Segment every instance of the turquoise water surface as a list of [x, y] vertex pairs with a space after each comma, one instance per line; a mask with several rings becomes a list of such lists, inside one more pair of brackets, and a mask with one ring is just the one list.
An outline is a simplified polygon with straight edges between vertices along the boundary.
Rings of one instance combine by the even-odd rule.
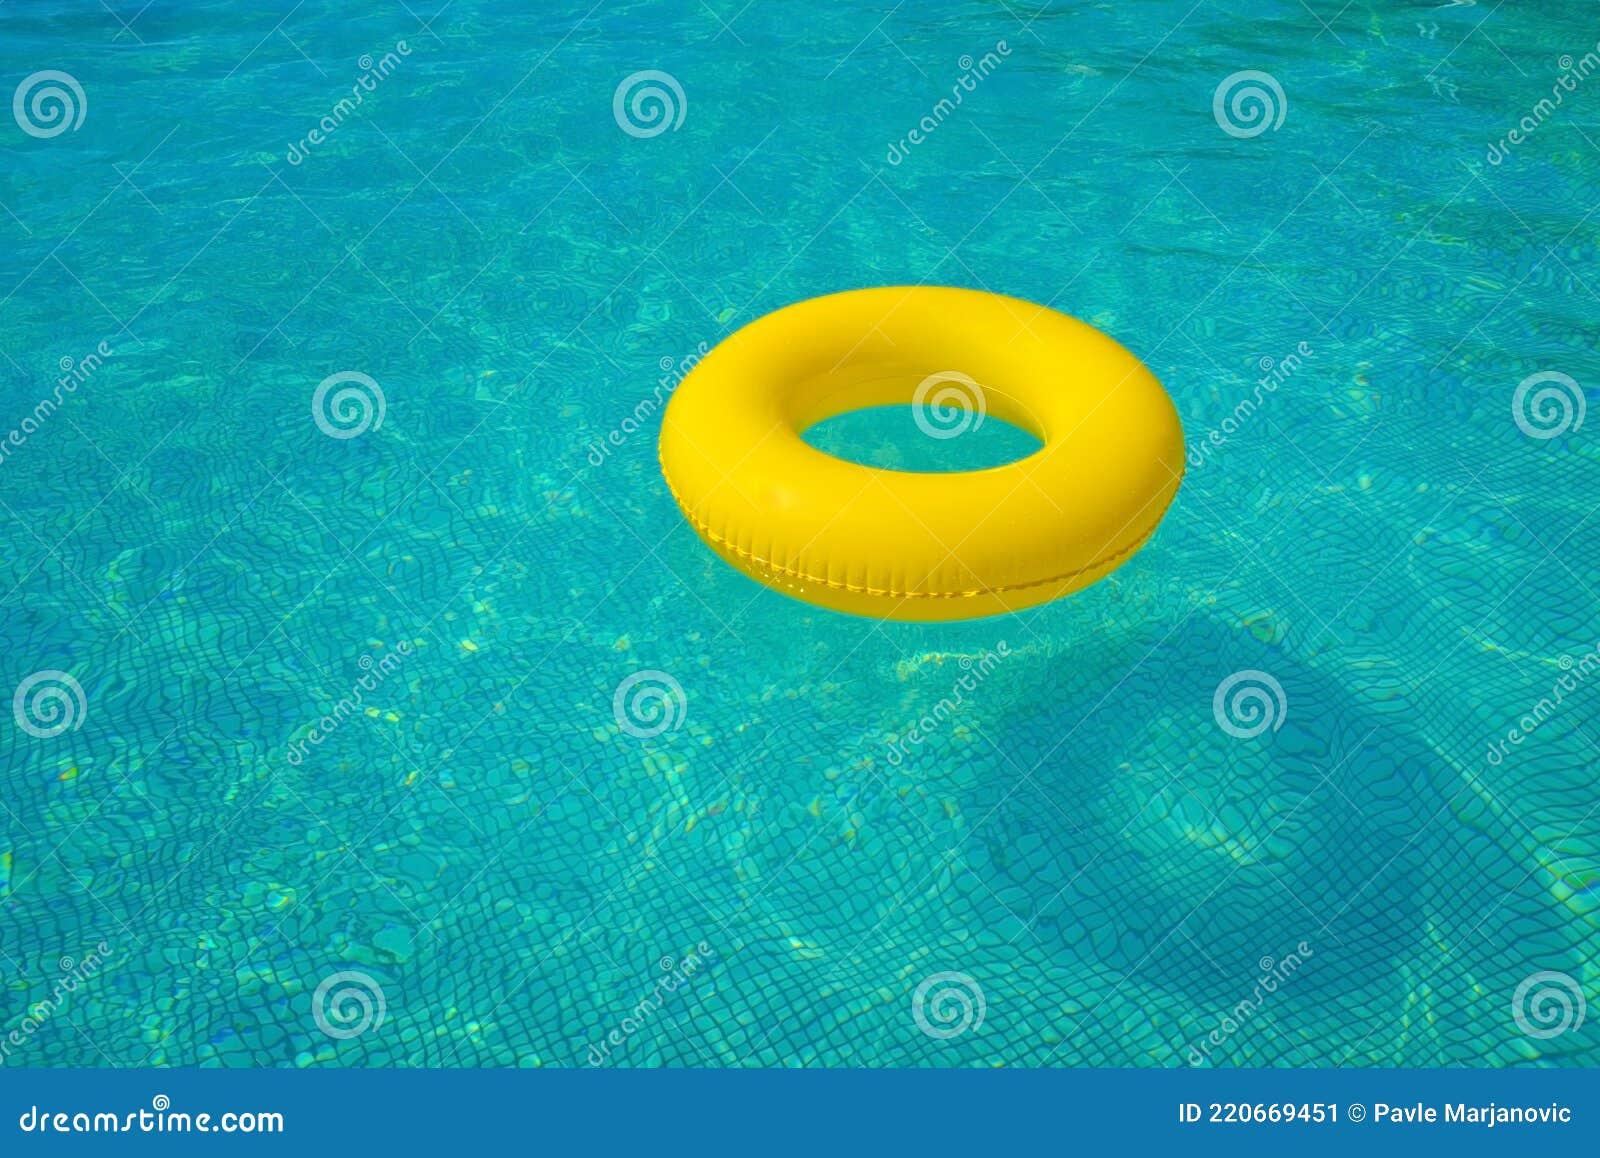
[[[1076, 2], [878, 4], [331, 2], [35, 2], [0, 7], [0, 360], [0, 519], [5, 529], [0, 735], [0, 1051], [7, 1065], [1403, 1066], [1600, 1064], [1600, 506], [1600, 218], [1600, 10], [1590, 3]], [[927, 283], [988, 289], [1051, 305], [1106, 330], [1147, 362], [1176, 401], [1190, 449], [1187, 479], [1155, 538], [1111, 578], [1015, 616], [929, 626], [848, 618], [767, 591], [716, 559], [676, 510], [654, 456], [662, 400], [701, 351], [780, 305], [855, 286]], [[819, 444], [887, 466], [973, 466], [966, 437], [931, 441], [900, 412], [816, 434]], [[993, 420], [986, 453], [1028, 454]]]

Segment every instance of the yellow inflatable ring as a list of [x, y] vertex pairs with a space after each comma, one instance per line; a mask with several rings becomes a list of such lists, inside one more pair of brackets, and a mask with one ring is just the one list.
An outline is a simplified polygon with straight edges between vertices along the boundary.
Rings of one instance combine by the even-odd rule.
[[[826, 608], [880, 619], [952, 620], [1020, 610], [1085, 587], [1125, 562], [1152, 534], [1179, 486], [1184, 464], [1183, 434], [1175, 408], [1157, 380], [1134, 355], [1100, 331], [1056, 311], [1011, 297], [963, 289], [921, 286], [862, 289], [813, 299], [778, 310], [738, 330], [712, 350], [681, 382], [665, 410], [658, 452], [668, 488], [696, 531], [727, 562], [766, 585]], [[1033, 433], [1043, 445], [1029, 457], [994, 468], [968, 472], [916, 473], [869, 467], [835, 458], [804, 443], [801, 432], [830, 416], [867, 407], [913, 403], [949, 420], [951, 391], [964, 396], [967, 420], [989, 413]]]

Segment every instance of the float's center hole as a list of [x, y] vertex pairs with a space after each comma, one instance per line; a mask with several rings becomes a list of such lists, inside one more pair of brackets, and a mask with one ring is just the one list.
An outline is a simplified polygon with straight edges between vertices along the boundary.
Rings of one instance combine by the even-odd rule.
[[888, 405], [849, 411], [824, 420], [803, 432], [803, 440], [814, 448], [847, 461], [875, 468], [925, 473], [970, 471], [997, 467], [1025, 458], [1041, 448], [1040, 440], [1024, 429], [972, 407], [925, 405]]

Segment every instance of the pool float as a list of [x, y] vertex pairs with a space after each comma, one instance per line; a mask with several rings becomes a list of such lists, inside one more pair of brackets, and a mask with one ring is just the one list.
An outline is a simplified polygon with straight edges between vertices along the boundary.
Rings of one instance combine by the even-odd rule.
[[[1007, 296], [956, 288], [920, 286], [852, 290], [797, 303], [755, 320], [717, 345], [682, 380], [665, 410], [658, 452], [667, 486], [695, 530], [727, 562], [763, 584], [825, 608], [879, 619], [954, 620], [1017, 611], [1086, 587], [1125, 562], [1152, 534], [1179, 486], [1184, 466], [1183, 436], [1176, 410], [1158, 381], [1132, 353], [1097, 329], [1054, 310]], [[803, 442], [802, 432], [831, 416], [868, 407], [908, 403], [924, 406], [928, 423], [993, 415], [1035, 434], [1041, 449], [1015, 462], [974, 472], [920, 473], [875, 468], [838, 459]]]

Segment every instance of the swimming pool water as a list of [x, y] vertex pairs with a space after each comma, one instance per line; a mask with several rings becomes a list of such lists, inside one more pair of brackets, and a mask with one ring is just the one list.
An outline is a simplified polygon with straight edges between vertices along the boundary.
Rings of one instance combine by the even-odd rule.
[[[105, 3], [0, 6], [0, 71], [15, 100], [0, 134], [0, 514], [5, 526], [0, 813], [0, 952], [6, 1065], [1249, 1065], [1595, 1065], [1600, 858], [1600, 447], [1592, 407], [1600, 377], [1600, 16], [1591, 4], [953, 3], [887, 5], [366, 3]], [[1184, 487], [1152, 542], [1113, 576], [1074, 597], [1006, 618], [930, 626], [844, 618], [764, 590], [713, 558], [673, 506], [654, 459], [660, 405], [693, 357], [766, 311], [834, 290], [889, 283], [970, 285], [1046, 303], [1107, 330], [1147, 362], [1175, 398], [1192, 454]], [[880, 435], [922, 466], [930, 454], [904, 423]]]

